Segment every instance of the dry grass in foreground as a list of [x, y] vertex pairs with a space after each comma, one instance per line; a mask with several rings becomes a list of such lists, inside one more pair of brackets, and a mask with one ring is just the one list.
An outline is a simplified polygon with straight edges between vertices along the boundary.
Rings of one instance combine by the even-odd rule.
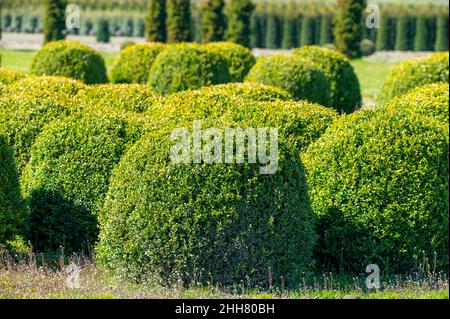
[[[210, 298], [253, 298], [257, 299], [278, 298], [312, 299], [319, 298], [342, 298], [347, 295], [357, 296], [361, 298], [391, 299], [430, 298], [449, 299], [449, 287], [447, 274], [413, 275], [401, 278], [395, 277], [383, 281], [381, 290], [369, 292], [364, 288], [364, 278], [353, 278], [344, 280], [331, 274], [315, 277], [302, 287], [296, 290], [278, 291], [246, 290], [244, 286], [229, 292], [213, 287], [185, 289], [181, 287], [165, 288], [149, 284], [134, 285], [106, 276], [90, 258], [72, 258], [68, 267], [68, 259], [62, 259], [50, 266], [42, 261], [36, 260], [35, 255], [29, 254], [28, 260], [19, 262], [12, 259], [9, 255], [3, 254], [0, 258], [0, 299], [108, 299], [181, 298], [185, 299]], [[74, 281], [73, 270], [70, 265], [79, 265], [79, 282]]]

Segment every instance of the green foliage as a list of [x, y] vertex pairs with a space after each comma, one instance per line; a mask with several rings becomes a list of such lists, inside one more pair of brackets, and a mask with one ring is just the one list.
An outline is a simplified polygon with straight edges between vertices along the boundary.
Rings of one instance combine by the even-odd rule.
[[255, 65], [250, 71], [246, 78], [246, 81], [259, 83], [281, 87], [286, 90], [297, 100], [307, 100], [311, 102], [315, 102], [325, 106], [331, 106], [330, 84], [324, 73], [320, 69], [309, 62], [299, 57], [295, 56], [279, 54], [269, 57], [259, 59]]
[[44, 44], [52, 41], [62, 40], [66, 38], [64, 33], [66, 26], [65, 16], [65, 12], [67, 5], [67, 0], [45, 0], [45, 9], [44, 32]]
[[332, 36], [333, 23], [332, 22], [333, 19], [331, 15], [324, 15], [321, 17], [320, 36], [320, 44], [323, 45], [334, 42], [333, 41]]
[[31, 151], [31, 158], [25, 170], [21, 180], [24, 196], [28, 204], [30, 217], [29, 238], [34, 248], [38, 251], [56, 251], [62, 246], [66, 252], [74, 252], [85, 249], [96, 241], [96, 213], [102, 205], [109, 185], [109, 179], [111, 171], [125, 150], [139, 137], [140, 129], [121, 118], [110, 114], [98, 115], [84, 114], [54, 121], [45, 128], [36, 140]]
[[295, 16], [291, 14], [292, 15], [286, 15], [284, 18], [282, 37], [281, 47], [284, 49], [291, 49], [297, 46], [297, 31], [298, 27], [296, 18]]
[[441, 82], [426, 85], [415, 88], [409, 91], [404, 95], [395, 98], [383, 107], [392, 109], [419, 113], [428, 117], [432, 117], [445, 124], [449, 124], [449, 83]]
[[282, 36], [281, 22], [276, 12], [275, 13], [275, 8], [273, 5], [272, 8], [273, 12], [268, 12], [266, 26], [267, 24], [267, 29], [265, 41], [265, 47], [268, 48], [272, 49], [276, 49], [280, 48], [281, 44], [280, 40]]
[[390, 71], [385, 82], [382, 87], [379, 99], [379, 104], [385, 104], [394, 97], [404, 94], [412, 88], [432, 83], [449, 81], [449, 53], [435, 53], [424, 57], [416, 58], [399, 63], [395, 68]]
[[417, 51], [427, 51], [428, 49], [428, 39], [429, 35], [427, 25], [427, 17], [424, 15], [419, 15], [416, 20], [416, 28], [414, 42], [414, 50]]
[[[243, 281], [249, 286], [261, 285], [266, 286], [269, 267], [273, 277], [273, 284], [279, 284], [282, 276], [286, 286], [293, 285], [300, 274], [310, 262], [309, 258], [315, 239], [303, 175], [298, 153], [307, 143], [322, 133], [336, 115], [332, 110], [305, 102], [285, 102], [265, 103], [243, 100], [215, 94], [207, 96], [195, 91], [178, 93], [165, 101], [159, 108], [169, 113], [167, 128], [145, 136], [130, 149], [114, 171], [106, 203], [100, 215], [100, 240], [96, 250], [97, 260], [102, 266], [118, 275], [142, 281], [150, 277], [168, 285], [178, 283], [187, 286], [195, 283], [229, 285]], [[170, 137], [173, 127], [188, 126], [201, 114], [213, 116], [203, 118], [202, 127], [279, 127], [280, 160], [277, 173], [273, 175], [261, 175], [257, 166], [250, 164], [175, 164], [170, 159], [171, 146], [175, 143]]]
[[261, 11], [256, 10], [251, 16], [250, 25], [250, 44], [251, 48], [264, 48], [265, 46], [266, 23], [265, 16]]
[[108, 82], [105, 64], [103, 57], [98, 53], [89, 47], [74, 41], [56, 41], [46, 44], [35, 56], [31, 68], [31, 73], [35, 75], [43, 75], [62, 76], [69, 77], [80, 80], [88, 84], [98, 84]]
[[343, 53], [350, 58], [358, 58], [362, 56], [360, 45], [363, 38], [363, 13], [366, 6], [366, 0], [337, 0], [337, 13], [334, 30], [335, 39], [335, 43], [339, 51]]
[[373, 41], [369, 39], [363, 39], [361, 43], [361, 51], [363, 56], [369, 56], [375, 53], [375, 45]]
[[24, 229], [24, 222], [25, 212], [20, 193], [17, 169], [15, 163], [12, 150], [4, 137], [0, 134], [0, 245], [5, 243], [16, 235], [20, 234]]
[[105, 107], [110, 110], [135, 112], [138, 113], [142, 113], [159, 100], [159, 96], [146, 86], [135, 84], [118, 84], [116, 85], [108, 84], [101, 85], [89, 86], [78, 92], [78, 97], [82, 98], [85, 103], [96, 109], [100, 109]]
[[252, 14], [255, 7], [251, 0], [230, 0], [227, 4], [225, 10], [227, 18], [227, 29], [225, 35], [226, 40], [240, 44], [244, 46], [249, 47], [250, 43], [250, 19]]
[[110, 42], [110, 29], [108, 20], [104, 19], [100, 19], [97, 24], [96, 33], [96, 38], [97, 42], [108, 43]]
[[204, 0], [203, 2], [201, 11], [202, 11], [200, 34], [201, 42], [205, 43], [223, 40], [226, 27], [226, 18], [224, 14], [224, 8], [225, 4], [224, 0]]
[[111, 83], [137, 83], [142, 84], [147, 83], [149, 76], [150, 70], [156, 58], [166, 47], [164, 44], [158, 43], [146, 43], [130, 46], [121, 52], [113, 64], [111, 72]]
[[412, 48], [411, 37], [412, 39], [411, 25], [412, 23], [410, 17], [404, 14], [397, 19], [396, 31], [396, 35], [395, 50], [400, 51], [406, 51], [411, 49]]
[[448, 51], [449, 49], [449, 42], [448, 38], [449, 32], [449, 18], [447, 14], [439, 14], [437, 18], [437, 25], [436, 29], [437, 29], [436, 39], [435, 48], [434, 46], [435, 51]]
[[294, 55], [296, 55], [311, 62], [322, 70], [330, 83], [331, 89], [331, 105], [340, 111], [342, 110], [347, 113], [350, 113], [359, 108], [362, 103], [359, 81], [353, 68], [348, 59], [342, 54], [338, 52], [316, 46], [308, 46], [294, 50]]
[[242, 82], [245, 77], [256, 62], [256, 60], [251, 51], [251, 50], [241, 45], [229, 42], [213, 42], [203, 46], [207, 50], [216, 53], [222, 56], [227, 62], [230, 76], [232, 82]]
[[157, 93], [168, 94], [189, 89], [194, 89], [209, 85], [226, 83], [230, 81], [227, 61], [221, 55], [202, 49], [200, 46], [191, 44], [177, 44], [169, 47], [158, 55], [151, 69], [149, 77], [149, 84]]
[[381, 13], [385, 17], [380, 19], [380, 27], [377, 33], [376, 42], [376, 50], [379, 51], [384, 51], [394, 49], [391, 45], [390, 35], [392, 31], [392, 19], [390, 18], [382, 11]]
[[190, 0], [167, 0], [166, 4], [167, 16], [166, 24], [167, 32], [167, 42], [171, 43], [186, 42], [191, 39], [190, 28], [191, 30], [191, 21]]
[[0, 84], [10, 84], [24, 77], [25, 75], [19, 72], [0, 67]]
[[301, 23], [301, 28], [300, 45], [303, 46], [314, 44], [314, 34], [315, 30], [314, 17], [311, 16], [307, 14], [307, 15], [302, 16]]
[[150, 0], [148, 4], [146, 13], [145, 22], [145, 31], [146, 37], [148, 42], [164, 42], [167, 40], [166, 21], [166, 0]]
[[448, 126], [420, 112], [405, 112], [400, 109], [384, 108], [376, 111], [360, 111], [337, 120], [319, 140], [310, 146], [302, 158], [306, 168], [312, 208], [318, 219], [319, 242], [315, 252], [318, 263], [340, 271], [359, 273], [369, 264], [376, 264], [387, 273], [402, 273], [414, 271], [425, 257], [433, 264], [436, 259], [436, 269], [448, 269], [448, 172], [448, 161], [449, 143]]
[[68, 79], [40, 78], [38, 82], [35, 77], [28, 77], [14, 83], [9, 92], [0, 98], [0, 132], [12, 147], [19, 172], [21, 172], [29, 159], [30, 151], [35, 139], [45, 125], [55, 119], [69, 114], [79, 109], [79, 105], [73, 102], [73, 97], [77, 92], [77, 82]]

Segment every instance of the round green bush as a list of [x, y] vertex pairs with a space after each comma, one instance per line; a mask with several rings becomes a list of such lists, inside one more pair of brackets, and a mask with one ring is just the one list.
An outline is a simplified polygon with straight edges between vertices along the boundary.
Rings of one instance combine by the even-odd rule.
[[73, 102], [71, 99], [53, 97], [45, 98], [37, 98], [32, 96], [33, 92], [29, 92], [30, 96], [24, 94], [16, 97], [8, 95], [4, 97], [0, 98], [0, 134], [3, 134], [5, 138], [12, 147], [19, 172], [21, 172], [28, 161], [30, 156], [30, 151], [35, 139], [45, 125], [55, 119], [69, 114], [77, 110], [77, 105], [71, 106]]
[[107, 83], [108, 81], [104, 59], [101, 55], [89, 47], [81, 44], [75, 41], [55, 41], [47, 44], [40, 50], [36, 54], [32, 63], [31, 70], [31, 74], [40, 76], [44, 75], [61, 76], [68, 77], [80, 80], [87, 84], [94, 84]]
[[404, 111], [417, 112], [427, 116], [435, 118], [443, 123], [449, 123], [449, 83], [441, 82], [426, 85], [410, 90], [407, 94], [397, 97], [392, 100], [387, 104], [384, 107], [400, 111]]
[[99, 209], [102, 205], [108, 188], [110, 175], [113, 168], [119, 160], [124, 151], [138, 139], [141, 133], [141, 127], [130, 122], [112, 113], [102, 115], [86, 113], [73, 115], [67, 118], [59, 119], [47, 125], [37, 138], [31, 150], [31, 158], [24, 171], [21, 181], [24, 196], [29, 206], [29, 239], [36, 251], [56, 251], [63, 245], [65, 252], [73, 252], [84, 251], [95, 242], [97, 234], [96, 216]]
[[24, 77], [25, 75], [19, 72], [0, 67], [0, 84], [10, 84]]
[[337, 270], [345, 270], [361, 273], [368, 264], [377, 264], [386, 273], [401, 273], [416, 271], [426, 257], [431, 265], [436, 257], [436, 269], [448, 269], [448, 224], [449, 194], [448, 165], [449, 143], [448, 126], [419, 112], [405, 112], [392, 109], [380, 109], [376, 111], [361, 111], [338, 120], [315, 143], [311, 144], [302, 157], [306, 169], [312, 207], [318, 219], [317, 227], [319, 238], [316, 259], [324, 268], [333, 267]]
[[9, 93], [13, 96], [17, 98], [18, 96], [31, 97], [42, 99], [48, 99], [52, 100], [64, 98], [65, 99], [69, 99], [75, 96], [78, 92], [86, 87], [83, 82], [64, 77], [50, 76], [28, 76], [16, 81], [10, 85]]
[[144, 84], [148, 81], [150, 70], [157, 56], [165, 49], [166, 45], [159, 43], [146, 43], [129, 46], [119, 54], [112, 67], [111, 74], [111, 83], [133, 83]]
[[260, 83], [280, 87], [286, 90], [292, 95], [294, 99], [301, 100], [306, 100], [326, 106], [331, 106], [330, 84], [323, 72], [312, 64], [301, 58], [294, 56], [280, 54], [269, 57], [259, 59], [255, 65], [250, 71], [246, 78], [246, 81]]
[[158, 55], [152, 66], [149, 77], [149, 84], [157, 93], [168, 94], [189, 89], [196, 89], [205, 86], [230, 82], [230, 76], [226, 60], [221, 55], [202, 49], [199, 45], [185, 44], [171, 45]]
[[395, 68], [390, 71], [384, 84], [383, 84], [379, 98], [379, 102], [382, 106], [393, 98], [407, 93], [410, 89], [427, 84], [442, 82], [449, 82], [449, 54], [448, 53], [436, 53], [423, 57], [408, 60], [398, 64]]
[[362, 104], [362, 100], [359, 81], [353, 68], [348, 59], [341, 53], [317, 46], [305, 46], [295, 50], [294, 55], [298, 56], [312, 63], [322, 70], [330, 82], [331, 90], [331, 104], [339, 111], [350, 113], [359, 108]]
[[209, 51], [214, 52], [221, 55], [227, 61], [232, 83], [233, 82], [242, 82], [250, 70], [256, 62], [256, 60], [251, 51], [251, 50], [241, 45], [229, 42], [212, 42], [205, 45], [204, 48]]
[[[279, 100], [292, 100], [291, 95], [285, 90], [281, 88], [273, 86], [256, 83], [251, 83], [247, 82], [245, 83], [230, 83], [205, 87], [204, 87], [197, 90], [198, 94], [210, 95], [214, 94], [221, 95], [225, 95], [229, 97], [256, 101], [267, 102]], [[175, 93], [180, 96], [185, 94], [189, 95], [192, 93], [179, 92], [181, 93]], [[172, 95], [167, 98], [170, 99]]]
[[[315, 241], [314, 224], [309, 207], [303, 170], [298, 152], [324, 132], [326, 128], [337, 116], [334, 111], [305, 101], [295, 102], [259, 102], [228, 97], [220, 94], [205, 96], [196, 91], [182, 93], [162, 102], [161, 109], [167, 110], [164, 125], [141, 138], [123, 157], [113, 173], [107, 199], [100, 215], [100, 237], [96, 252], [97, 261], [105, 268], [117, 275], [141, 281], [151, 278], [168, 285], [180, 281], [185, 287], [195, 283], [227, 285], [243, 281], [252, 286], [258, 284], [266, 285], [270, 271], [275, 285], [283, 281], [289, 286], [294, 285], [299, 275], [310, 262], [311, 250]], [[215, 127], [223, 134], [226, 127], [253, 128], [271, 127], [279, 129], [279, 159], [276, 174], [260, 175], [260, 164], [205, 164], [177, 164], [170, 160], [171, 148], [175, 143], [171, 138], [172, 129], [183, 127], [192, 132], [192, 120], [202, 119], [202, 128]]]
[[94, 108], [106, 107], [110, 109], [136, 112], [141, 113], [148, 109], [153, 104], [159, 100], [160, 96], [151, 89], [146, 86], [137, 84], [104, 84], [100, 85], [87, 86], [83, 90], [79, 91], [78, 96], [82, 99], [84, 103], [90, 104]]
[[9, 145], [4, 137], [0, 135], [0, 244], [4, 244], [9, 240], [23, 231], [24, 221], [24, 208], [20, 193], [17, 168], [16, 168], [11, 147]]

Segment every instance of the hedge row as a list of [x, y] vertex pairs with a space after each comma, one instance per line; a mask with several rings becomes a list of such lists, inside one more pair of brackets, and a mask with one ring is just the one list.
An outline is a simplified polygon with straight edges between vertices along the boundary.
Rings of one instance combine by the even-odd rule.
[[[256, 9], [251, 20], [251, 46], [261, 48], [282, 48], [287, 49], [314, 44], [321, 45], [332, 43], [334, 39], [332, 31], [334, 15], [336, 10], [334, 5], [303, 3], [280, 4], [276, 3], [257, 3]], [[365, 38], [377, 44], [377, 50], [429, 50], [444, 51], [448, 50], [448, 6], [440, 6], [428, 7], [421, 5], [381, 5], [381, 29], [365, 29]], [[141, 6], [136, 4], [141, 9], [133, 8], [129, 9], [117, 8], [112, 11], [100, 11], [99, 7], [92, 3], [88, 6], [84, 3], [78, 3], [83, 9], [82, 14], [81, 29], [68, 30], [72, 34], [96, 35], [100, 20], [108, 21], [109, 33], [116, 36], [135, 36], [144, 37], [144, 14], [146, 5]], [[18, 32], [29, 32], [33, 33], [42, 31], [42, 15], [35, 14], [39, 8], [30, 7], [28, 3], [16, 4], [16, 9], [6, 9], [2, 22], [3, 30]], [[201, 38], [201, 2], [191, 4], [192, 16], [191, 31], [193, 40], [200, 42]], [[22, 9], [29, 6], [27, 10]]]

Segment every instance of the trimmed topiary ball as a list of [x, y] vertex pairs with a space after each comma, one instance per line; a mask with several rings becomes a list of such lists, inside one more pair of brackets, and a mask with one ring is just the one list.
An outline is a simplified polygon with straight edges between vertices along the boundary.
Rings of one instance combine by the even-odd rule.
[[83, 82], [64, 77], [48, 76], [28, 76], [16, 81], [10, 85], [10, 89], [9, 91], [10, 95], [16, 98], [19, 96], [53, 100], [60, 99], [69, 99], [75, 96], [78, 92], [86, 87], [86, 86]]
[[170, 46], [158, 55], [151, 69], [148, 83], [156, 92], [164, 94], [169, 94], [189, 89], [196, 89], [205, 86], [230, 82], [230, 77], [227, 62], [221, 55], [201, 49], [201, 46], [190, 44], [179, 44]]
[[75, 41], [55, 41], [47, 44], [35, 55], [31, 68], [31, 73], [38, 76], [47, 75], [68, 77], [80, 80], [87, 84], [94, 84], [107, 83], [108, 81], [104, 59], [101, 55], [89, 47], [81, 44]]
[[[245, 83], [231, 83], [211, 86], [202, 88], [196, 91], [201, 95], [204, 94], [209, 96], [214, 94], [223, 95], [234, 98], [240, 98], [245, 100], [249, 100], [265, 102], [280, 100], [292, 100], [291, 95], [285, 90], [281, 88], [273, 86], [256, 83], [251, 83], [247, 82]], [[180, 93], [176, 93], [179, 95], [185, 94], [185, 91]], [[169, 99], [173, 96], [170, 96]], [[189, 95], [190, 93], [186, 93]]]
[[146, 110], [160, 99], [160, 95], [157, 94], [151, 89], [146, 86], [137, 84], [104, 84], [102, 85], [88, 86], [78, 93], [78, 97], [82, 99], [84, 103], [91, 105], [94, 108], [103, 108], [105, 107], [111, 110], [124, 111], [130, 111], [140, 113], [144, 112]]
[[212, 42], [205, 45], [204, 48], [209, 51], [214, 52], [221, 55], [227, 61], [232, 83], [233, 82], [242, 82], [250, 70], [256, 62], [256, 60], [251, 51], [251, 50], [241, 45], [229, 42]]
[[379, 103], [382, 105], [388, 102], [393, 98], [407, 93], [411, 89], [428, 84], [440, 82], [449, 82], [449, 54], [448, 53], [436, 53], [423, 57], [408, 60], [398, 64], [395, 68], [390, 71], [384, 84], [383, 84], [379, 98]]
[[387, 108], [374, 111], [361, 111], [337, 120], [321, 138], [311, 145], [302, 157], [306, 168], [312, 208], [318, 219], [319, 242], [316, 251], [316, 257], [320, 265], [325, 269], [345, 270], [360, 274], [368, 264], [376, 264], [387, 273], [401, 273], [416, 271], [426, 257], [429, 263], [436, 263], [436, 269], [448, 269], [448, 231], [449, 193], [448, 165], [449, 143], [448, 126], [420, 112], [406, 112]]
[[385, 105], [386, 108], [394, 109], [394, 110], [420, 113], [426, 116], [433, 117], [444, 123], [449, 123], [449, 87], [448, 83], [440, 82], [442, 83], [434, 83], [413, 89], [406, 94], [395, 98]]
[[311, 62], [322, 70], [330, 82], [331, 90], [331, 104], [339, 111], [350, 113], [359, 108], [362, 104], [362, 100], [359, 81], [349, 60], [342, 53], [317, 46], [305, 46], [295, 50], [293, 54]]
[[68, 118], [57, 120], [46, 126], [33, 145], [30, 160], [23, 174], [21, 182], [25, 199], [28, 204], [30, 213], [29, 239], [37, 251], [56, 251], [63, 245], [65, 252], [73, 252], [84, 251], [96, 241], [97, 231], [96, 216], [99, 209], [102, 205], [108, 188], [111, 171], [127, 148], [133, 144], [139, 137], [141, 133], [141, 127], [113, 114], [96, 115], [87, 113], [74, 115]]
[[4, 137], [0, 135], [0, 244], [4, 244], [15, 236], [20, 234], [23, 230], [25, 217], [23, 204], [20, 193], [17, 168], [16, 168], [12, 150]]
[[16, 97], [7, 95], [7, 96], [0, 98], [0, 134], [3, 134], [8, 143], [12, 146], [15, 159], [20, 173], [29, 159], [31, 146], [33, 145], [35, 139], [45, 125], [57, 118], [65, 116], [73, 112], [79, 111], [78, 105], [70, 98], [58, 98], [55, 96], [52, 98], [36, 98], [32, 96], [28, 96], [24, 94]]
[[148, 81], [150, 70], [156, 58], [166, 47], [166, 45], [159, 43], [144, 43], [130, 46], [123, 50], [114, 62], [111, 72], [111, 83], [133, 83], [144, 84]]
[[[195, 283], [227, 285], [243, 281], [250, 285], [267, 285], [267, 276], [271, 271], [275, 285], [283, 281], [288, 286], [295, 285], [299, 275], [310, 262], [310, 254], [315, 241], [314, 224], [309, 208], [303, 171], [298, 152], [318, 137], [337, 116], [333, 110], [306, 102], [259, 102], [228, 97], [220, 94], [202, 95], [196, 90], [173, 95], [162, 103], [161, 110], [166, 110], [165, 124], [144, 136], [128, 151], [114, 171], [105, 205], [100, 214], [100, 238], [96, 251], [97, 260], [101, 266], [117, 275], [140, 281], [154, 279], [169, 286], [180, 281], [185, 287]], [[173, 128], [185, 127], [192, 134], [193, 120], [201, 120], [202, 131], [215, 126], [223, 134], [226, 127], [243, 128], [279, 127], [278, 167], [274, 175], [260, 175], [260, 164], [215, 163], [206, 165], [204, 157], [201, 164], [187, 163], [177, 164], [171, 160], [171, 148], [177, 142], [171, 138]]]
[[250, 71], [246, 78], [246, 81], [260, 83], [280, 87], [286, 90], [297, 100], [306, 100], [326, 106], [331, 106], [330, 84], [322, 71], [311, 63], [298, 57], [294, 56], [280, 54], [269, 57], [259, 59], [255, 65]]
[[25, 75], [20, 72], [15, 71], [0, 67], [0, 84], [10, 84], [24, 77]]

